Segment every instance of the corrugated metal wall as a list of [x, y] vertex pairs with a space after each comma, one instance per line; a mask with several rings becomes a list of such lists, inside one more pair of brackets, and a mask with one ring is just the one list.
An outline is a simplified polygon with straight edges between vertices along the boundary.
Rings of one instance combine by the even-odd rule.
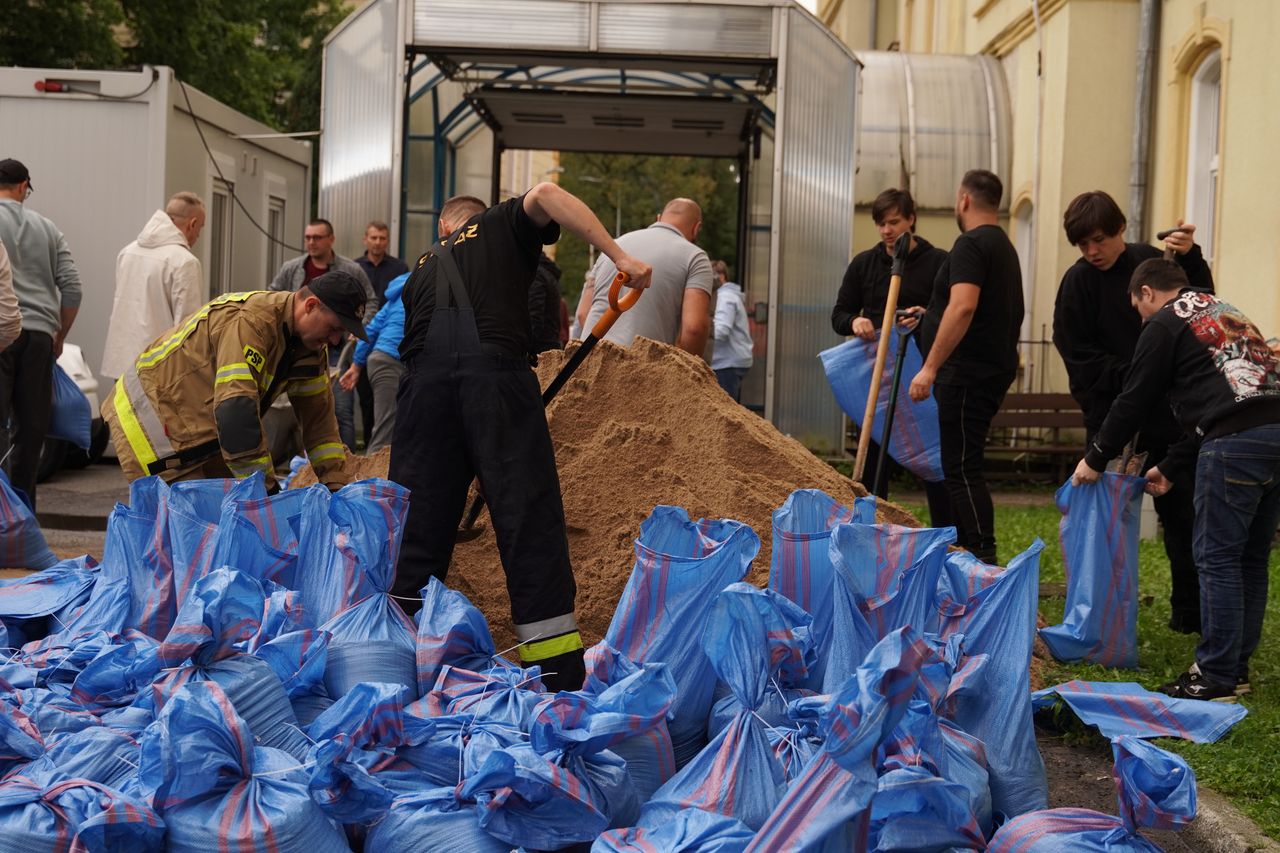
[[773, 10], [768, 7], [744, 7], [700, 5], [640, 4], [600, 5], [598, 36], [600, 50], [636, 51], [662, 53], [685, 53], [696, 55], [721, 54], [739, 56], [770, 57], [772, 53]]
[[816, 353], [838, 342], [830, 327], [830, 311], [851, 251], [857, 110], [858, 65], [850, 60], [846, 49], [817, 20], [795, 8], [786, 12], [785, 47], [780, 82], [778, 128], [775, 155], [775, 245], [774, 264], [777, 293], [771, 313], [772, 330], [770, 362], [772, 396], [768, 414], [778, 427], [817, 452], [838, 452], [842, 447], [843, 415], [833, 397]]
[[349, 257], [362, 253], [363, 226], [371, 219], [392, 220], [397, 201], [393, 184], [393, 164], [397, 127], [403, 91], [397, 76], [404, 46], [398, 44], [398, 0], [374, 0], [350, 17], [326, 45], [322, 100], [323, 104], [318, 215], [333, 221], [337, 235], [335, 251]]

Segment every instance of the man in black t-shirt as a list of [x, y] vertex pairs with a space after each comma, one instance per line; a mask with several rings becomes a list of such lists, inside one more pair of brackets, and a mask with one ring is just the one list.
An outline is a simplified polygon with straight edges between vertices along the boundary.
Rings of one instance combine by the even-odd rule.
[[[1082, 256], [1064, 274], [1054, 303], [1053, 340], [1067, 369], [1071, 393], [1083, 410], [1088, 448], [1115, 400], [1119, 396], [1142, 328], [1142, 319], [1129, 300], [1129, 283], [1140, 262], [1161, 256], [1161, 250], [1143, 243], [1125, 243], [1126, 218], [1112, 197], [1099, 190], [1078, 195], [1065, 210], [1063, 224], [1068, 241], [1079, 248]], [[1192, 634], [1200, 630], [1200, 601], [1198, 575], [1192, 552], [1192, 532], [1194, 524], [1194, 467], [1184, 470], [1177, 488], [1155, 498], [1154, 506], [1163, 528], [1163, 541], [1172, 577], [1170, 629]], [[1153, 409], [1137, 437], [1135, 450], [1147, 453], [1148, 466], [1155, 466], [1184, 434], [1168, 404]], [[1196, 226], [1179, 223], [1187, 231], [1170, 234], [1167, 244], [1193, 288], [1211, 293], [1215, 290], [1211, 272], [1193, 238]]]
[[543, 245], [557, 242], [561, 225], [598, 249], [630, 276], [632, 287], [648, 287], [651, 267], [623, 252], [584, 203], [554, 184], [541, 183], [522, 196], [487, 209], [481, 200], [467, 196], [450, 199], [441, 210], [438, 231], [442, 241], [421, 257], [402, 292], [406, 323], [400, 351], [407, 370], [399, 389], [389, 477], [412, 491], [393, 593], [410, 605], [431, 576], [445, 580], [471, 480], [477, 477], [487, 503], [507, 581], [522, 662], [541, 666], [547, 689], [581, 689], [585, 676], [582, 645], [574, 615], [575, 586], [570, 561], [556, 464], [537, 379], [530, 367], [530, 322], [527, 299]]
[[1017, 342], [1024, 311], [1021, 275], [1016, 251], [997, 222], [1003, 187], [998, 177], [985, 169], [966, 172], [957, 194], [956, 219], [962, 232], [938, 274], [921, 332], [926, 361], [908, 389], [912, 400], [924, 400], [932, 390], [937, 404], [941, 437], [941, 458], [946, 484], [951, 494], [959, 544], [987, 563], [997, 562], [993, 507], [984, 474], [985, 446], [990, 424], [1019, 368]]

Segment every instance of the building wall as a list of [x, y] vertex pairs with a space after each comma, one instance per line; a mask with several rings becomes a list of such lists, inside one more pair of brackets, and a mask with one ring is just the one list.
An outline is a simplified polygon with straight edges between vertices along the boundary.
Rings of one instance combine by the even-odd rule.
[[[927, 53], [987, 53], [1000, 58], [1009, 88], [1013, 118], [1013, 165], [1003, 178], [1011, 200], [1009, 233], [1029, 267], [1028, 322], [1023, 334], [1039, 339], [1051, 332], [1054, 296], [1062, 274], [1079, 256], [1067, 242], [1061, 227], [1062, 212], [1075, 194], [1096, 188], [1108, 191], [1127, 211], [1140, 6], [1138, 0], [1039, 0], [1039, 34], [1028, 0], [896, 0], [888, 14], [881, 10], [882, 39], [900, 42], [902, 50]], [[1163, 0], [1155, 74], [1145, 234], [1128, 233], [1128, 239], [1153, 241], [1153, 234], [1186, 216], [1191, 79], [1209, 49], [1220, 48], [1222, 63], [1218, 188], [1215, 207], [1213, 268], [1220, 293], [1243, 309], [1269, 337], [1280, 333], [1280, 249], [1274, 236], [1280, 228], [1280, 209], [1266, 203], [1280, 179], [1269, 161], [1280, 140], [1280, 116], [1266, 106], [1280, 100], [1280, 83], [1269, 62], [1280, 30], [1280, 4], [1232, 0]], [[817, 11], [839, 36], [852, 32], [865, 41], [870, 0], [826, 0]], [[1027, 364], [1053, 390], [1066, 390], [1065, 370], [1055, 352], [1041, 365]], [[875, 241], [869, 217], [864, 210], [854, 222], [855, 245], [861, 249]], [[939, 245], [949, 246], [955, 231], [935, 232], [932, 213], [921, 219], [920, 232]], [[1037, 52], [1042, 49], [1043, 77], [1037, 80]], [[1196, 238], [1205, 243], [1204, 226]]]

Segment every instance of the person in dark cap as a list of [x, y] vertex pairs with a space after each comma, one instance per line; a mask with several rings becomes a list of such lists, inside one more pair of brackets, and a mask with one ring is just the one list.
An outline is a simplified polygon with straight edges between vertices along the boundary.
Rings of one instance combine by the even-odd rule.
[[363, 322], [367, 299], [364, 283], [345, 271], [331, 270], [293, 292], [231, 293], [217, 298], [152, 342], [117, 382], [101, 408], [127, 479], [157, 474], [167, 481], [212, 477], [246, 477], [261, 471], [271, 492], [278, 489], [261, 417], [281, 393], [287, 394], [301, 430], [305, 450], [319, 481], [334, 491], [350, 481], [343, 467], [345, 452], [339, 438], [327, 368], [327, 348], [339, 346], [349, 333], [364, 340]]
[[25, 203], [34, 191], [30, 173], [23, 163], [12, 158], [0, 160], [0, 242], [4, 245], [12, 267], [13, 288], [22, 314], [22, 330], [17, 339], [0, 353], [0, 423], [11, 422], [10, 481], [25, 492], [35, 508], [37, 468], [52, 409], [53, 366], [78, 311], [81, 298], [80, 278], [63, 233], [50, 220], [26, 207]]

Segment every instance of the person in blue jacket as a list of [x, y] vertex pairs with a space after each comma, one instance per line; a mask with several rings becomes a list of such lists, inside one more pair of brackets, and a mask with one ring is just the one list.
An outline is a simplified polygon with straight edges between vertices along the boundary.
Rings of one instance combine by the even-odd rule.
[[405, 273], [388, 282], [383, 305], [366, 327], [367, 341], [359, 341], [355, 349], [352, 365], [338, 381], [345, 391], [355, 387], [363, 371], [367, 369], [374, 396], [374, 428], [366, 444], [366, 454], [371, 454], [390, 445], [395, 421], [396, 395], [404, 367], [399, 358], [399, 349], [404, 329], [404, 307], [400, 297], [410, 273]]

